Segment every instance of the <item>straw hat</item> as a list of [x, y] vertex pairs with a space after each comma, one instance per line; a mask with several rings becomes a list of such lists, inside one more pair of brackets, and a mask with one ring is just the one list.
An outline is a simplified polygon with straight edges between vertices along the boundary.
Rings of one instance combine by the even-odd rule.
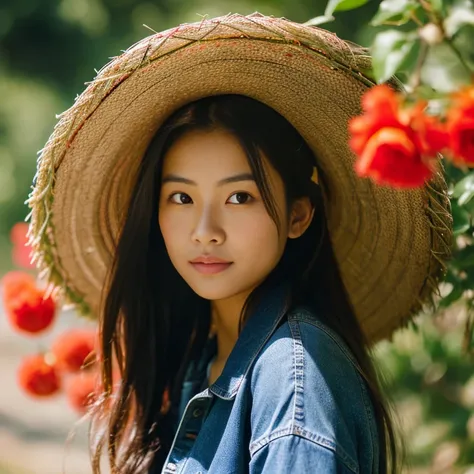
[[40, 277], [51, 283], [66, 303], [74, 303], [80, 314], [96, 317], [99, 311], [100, 294], [140, 160], [156, 130], [173, 111], [188, 102], [210, 95], [233, 93], [252, 97], [275, 109], [296, 127], [319, 159], [318, 167], [330, 198], [326, 201], [329, 230], [343, 279], [363, 329], [372, 342], [388, 337], [431, 300], [450, 250], [452, 236], [450, 206], [441, 172], [422, 189], [405, 191], [376, 186], [371, 180], [358, 178], [353, 171], [354, 156], [348, 146], [347, 122], [350, 117], [361, 113], [360, 96], [375, 83], [370, 74], [370, 59], [366, 50], [325, 30], [255, 13], [247, 16], [232, 14], [176, 27], [143, 39], [102, 68], [71, 108], [63, 113], [38, 160], [38, 168], [27, 204], [31, 207], [29, 237], [33, 258], [41, 272]]

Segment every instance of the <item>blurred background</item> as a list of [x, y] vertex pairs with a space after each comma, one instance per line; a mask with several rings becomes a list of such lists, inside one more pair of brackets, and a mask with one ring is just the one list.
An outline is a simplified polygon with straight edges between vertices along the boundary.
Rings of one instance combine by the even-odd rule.
[[[156, 1], [117, 0], [0, 0], [0, 276], [18, 268], [12, 256], [14, 243], [10, 232], [29, 213], [25, 204], [35, 171], [37, 152], [43, 147], [56, 122], [55, 116], [70, 107], [76, 97], [104, 64], [141, 38], [181, 23], [200, 21], [205, 14], [211, 17], [235, 12], [245, 14], [258, 12], [304, 22], [325, 12], [326, 0], [235, 0], [226, 2], [214, 0], [162, 0]], [[375, 348], [380, 365], [388, 376], [389, 390], [394, 397], [409, 453], [410, 473], [453, 473], [474, 474], [474, 382], [472, 357], [462, 351], [466, 315], [463, 305], [452, 305], [449, 309], [434, 315], [420, 315], [418, 327], [400, 330], [391, 342], [385, 341]], [[79, 416], [62, 395], [38, 402], [19, 388], [16, 375], [20, 361], [25, 355], [47, 346], [54, 335], [67, 328], [85, 325], [71, 310], [61, 312], [48, 335], [37, 338], [20, 336], [9, 325], [0, 301], [0, 474], [23, 474], [88, 473], [87, 426], [77, 423]], [[377, 29], [367, 24], [377, 10], [380, 2], [374, 1], [357, 10], [338, 13], [335, 21], [323, 26], [343, 38], [368, 46]], [[68, 439], [72, 429], [75, 433], [74, 438]]]

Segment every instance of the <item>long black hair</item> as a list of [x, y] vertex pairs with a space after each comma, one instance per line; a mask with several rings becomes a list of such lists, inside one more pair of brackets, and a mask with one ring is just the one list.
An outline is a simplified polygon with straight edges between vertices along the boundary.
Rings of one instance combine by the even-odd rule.
[[[92, 409], [91, 442], [93, 473], [100, 473], [100, 456], [105, 445], [113, 472], [130, 473], [140, 472], [152, 463], [158, 473], [170, 449], [174, 435], [172, 412], [165, 409], [163, 402], [166, 395], [172, 404], [179, 400], [185, 370], [189, 362], [199, 357], [210, 332], [210, 302], [200, 297], [191, 289], [174, 268], [167, 253], [158, 223], [158, 208], [163, 157], [172, 144], [185, 133], [194, 130], [223, 130], [233, 133], [245, 152], [267, 211], [279, 229], [278, 217], [263, 168], [261, 151], [265, 154], [284, 182], [287, 210], [297, 198], [309, 197], [315, 209], [311, 224], [300, 238], [288, 240], [281, 260], [265, 281], [251, 292], [242, 310], [239, 326], [239, 333], [266, 288], [284, 276], [291, 284], [291, 305], [315, 302], [316, 289], [324, 295], [330, 317], [325, 322], [344, 339], [357, 360], [374, 404], [381, 448], [379, 474], [398, 472], [399, 449], [386, 395], [370, 354], [370, 347], [359, 324], [340, 276], [326, 224], [322, 186], [314, 184], [310, 179], [316, 159], [306, 142], [292, 125], [279, 113], [259, 101], [240, 95], [221, 95], [206, 97], [183, 106], [169, 117], [155, 135], [142, 159], [107, 283], [104, 287], [102, 310], [100, 314], [102, 395]], [[113, 392], [112, 374], [114, 359], [119, 367], [122, 381], [117, 392]], [[319, 176], [323, 185], [325, 176]]]

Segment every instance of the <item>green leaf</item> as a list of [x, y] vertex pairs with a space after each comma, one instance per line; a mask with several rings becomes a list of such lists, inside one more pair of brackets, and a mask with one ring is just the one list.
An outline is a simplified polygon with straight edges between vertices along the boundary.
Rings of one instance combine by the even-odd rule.
[[453, 232], [455, 236], [462, 234], [469, 230], [471, 225], [471, 217], [469, 213], [454, 201], [452, 203], [453, 227]]
[[449, 263], [458, 270], [463, 270], [474, 266], [474, 246], [468, 245], [455, 253], [451, 262]]
[[379, 10], [373, 18], [370, 23], [373, 26], [379, 26], [384, 24], [388, 24], [400, 26], [410, 21], [412, 13], [415, 13], [421, 6], [412, 0], [384, 0], [379, 6]]
[[462, 206], [463, 210], [464, 210], [469, 213], [469, 214], [471, 218], [471, 222], [474, 222], [474, 199], [471, 199]]
[[464, 60], [471, 71], [474, 71], [474, 50], [473, 46], [474, 30], [474, 25], [466, 25], [460, 29], [456, 35], [451, 40], [458, 51], [460, 51], [462, 55]]
[[446, 100], [446, 95], [442, 93], [436, 91], [431, 87], [427, 85], [423, 84], [421, 84], [416, 88], [416, 93], [419, 99], [430, 101], [434, 100], [440, 102], [438, 101]]
[[[471, 172], [463, 178], [457, 182], [452, 191], [452, 197], [457, 198], [461, 201], [461, 197], [467, 193], [474, 194], [474, 172]], [[470, 199], [463, 198], [465, 199], [464, 203], [469, 201]], [[463, 202], [458, 202], [459, 205], [463, 205]]]
[[327, 23], [335, 20], [335, 16], [330, 16], [322, 15], [324, 16], [319, 16], [311, 19], [304, 23], [304, 25], [309, 26], [317, 26], [321, 24]]
[[472, 2], [468, 0], [463, 0], [451, 8], [449, 14], [444, 21], [444, 28], [446, 33], [448, 37], [454, 36], [463, 26], [468, 25], [474, 25], [474, 7]]
[[470, 84], [470, 73], [465, 69], [457, 56], [447, 43], [441, 43], [430, 47], [429, 51], [421, 71], [421, 78], [423, 83], [430, 86], [437, 91], [447, 93], [455, 91], [464, 85]]
[[417, 334], [421, 333], [420, 332], [420, 330], [419, 326], [416, 321], [412, 319], [413, 320], [409, 320], [409, 325], [408, 323], [409, 328], [415, 332]]
[[462, 279], [458, 276], [458, 272], [455, 273], [452, 266], [448, 266], [447, 272], [443, 280], [443, 281], [451, 284], [454, 286], [458, 286], [462, 284]]
[[474, 267], [472, 266], [465, 266], [463, 270], [464, 274], [463, 273], [464, 279], [462, 284], [462, 288], [471, 290], [473, 288], [474, 284]]
[[458, 200], [458, 204], [462, 206], [468, 203], [469, 203], [474, 196], [474, 190], [468, 190], [460, 196]]
[[441, 308], [445, 308], [450, 306], [453, 303], [461, 298], [464, 292], [464, 289], [460, 286], [453, 286], [453, 287], [450, 293], [446, 296], [440, 300], [439, 305]]
[[355, 9], [366, 4], [369, 0], [329, 0], [326, 8], [324, 14], [325, 17], [331, 17], [334, 12], [339, 11], [345, 11]]
[[420, 51], [421, 42], [417, 37], [414, 42], [413, 46], [404, 58], [402, 62], [399, 67], [397, 72], [406, 74], [409, 79], [417, 63]]
[[443, 9], [443, 0], [429, 0], [429, 2], [435, 11], [442, 14], [444, 10]]
[[414, 35], [412, 31], [407, 33], [391, 29], [377, 34], [371, 47], [371, 51], [373, 62], [374, 75], [378, 83], [384, 82], [394, 75], [404, 63], [410, 55], [417, 44], [416, 34]]

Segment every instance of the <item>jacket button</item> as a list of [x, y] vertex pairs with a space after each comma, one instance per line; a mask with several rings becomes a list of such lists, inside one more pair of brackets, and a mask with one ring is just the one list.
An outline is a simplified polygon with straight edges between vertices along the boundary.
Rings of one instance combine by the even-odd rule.
[[193, 412], [193, 417], [197, 418], [198, 417], [202, 415], [203, 411], [201, 408], [196, 408]]

